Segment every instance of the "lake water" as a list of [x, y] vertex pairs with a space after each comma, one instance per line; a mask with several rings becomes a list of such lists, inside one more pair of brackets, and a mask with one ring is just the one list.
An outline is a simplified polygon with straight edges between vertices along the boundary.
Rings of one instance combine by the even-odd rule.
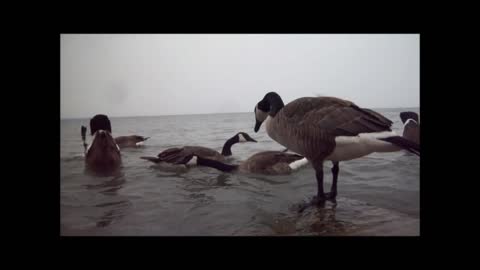
[[[309, 208], [300, 214], [295, 210], [295, 206], [316, 194], [316, 182], [314, 169], [309, 165], [289, 175], [277, 176], [225, 173], [206, 167], [194, 167], [183, 173], [162, 171], [139, 156], [155, 156], [166, 148], [188, 145], [199, 145], [221, 150], [225, 141], [240, 131], [246, 132], [259, 142], [235, 144], [232, 148], [233, 156], [228, 162], [237, 163], [260, 151], [285, 149], [267, 136], [264, 125], [258, 133], [253, 132], [254, 117], [253, 113], [116, 118], [111, 118], [113, 136], [138, 134], [151, 137], [142, 147], [122, 150], [123, 167], [117, 175], [106, 177], [93, 176], [85, 172], [82, 141], [80, 134], [81, 125], [88, 126], [89, 119], [75, 119], [61, 120], [61, 197], [61, 235], [92, 235], [213, 236], [237, 236], [308, 235], [323, 236], [356, 235], [419, 235], [420, 213], [420, 158], [403, 151], [391, 153], [375, 153], [359, 159], [340, 163], [337, 204], [327, 203], [325, 208]], [[418, 108], [403, 109], [376, 109], [394, 122], [393, 129], [401, 134], [403, 128], [398, 113], [407, 110], [419, 112]], [[331, 163], [325, 162], [325, 191], [329, 190], [332, 177], [330, 170]], [[92, 139], [88, 134], [87, 143]]]

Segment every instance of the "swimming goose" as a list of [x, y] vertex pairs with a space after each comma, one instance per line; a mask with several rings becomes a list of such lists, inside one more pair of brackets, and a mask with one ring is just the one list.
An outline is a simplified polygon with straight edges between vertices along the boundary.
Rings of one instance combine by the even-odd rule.
[[199, 146], [186, 146], [179, 148], [170, 148], [162, 152], [156, 157], [139, 157], [141, 158], [156, 163], [163, 162], [175, 164], [189, 164], [195, 165], [196, 161], [196, 157], [192, 160], [193, 157], [198, 156], [205, 158], [222, 162], [225, 161], [225, 156], [232, 156], [231, 148], [235, 143], [244, 142], [258, 142], [251, 137], [246, 133], [240, 132], [235, 135], [226, 141], [224, 145], [221, 153], [213, 149], [205, 147]]
[[[93, 135], [92, 143], [88, 147], [85, 152], [85, 161], [88, 168], [100, 172], [108, 172], [119, 168], [121, 164], [121, 156], [119, 148], [111, 134], [111, 126], [109, 118], [105, 115], [97, 114], [90, 121], [90, 125], [91, 135]], [[82, 126], [82, 137], [84, 138], [86, 128]]]
[[265, 152], [260, 152], [253, 155], [238, 165], [232, 165], [213, 160], [208, 159], [197, 156], [197, 165], [212, 167], [225, 172], [238, 171], [244, 173], [252, 173], [274, 175], [289, 174], [295, 170], [309, 163], [307, 159], [302, 156], [295, 154], [287, 153], [279, 151], [263, 151]]
[[[316, 172], [317, 188], [317, 196], [313, 197], [311, 204], [323, 204], [327, 198], [334, 200], [337, 194], [337, 183], [339, 168], [339, 162], [362, 157], [374, 152], [391, 152], [405, 149], [419, 155], [420, 149], [419, 145], [395, 134], [391, 129], [392, 121], [374, 111], [359, 107], [352, 102], [333, 97], [304, 97], [294, 100], [285, 106], [279, 94], [270, 91], [254, 108], [256, 122], [254, 130], [256, 133], [265, 120], [267, 134], [274, 140], [288, 149], [306, 157], [311, 163]], [[327, 160], [333, 162], [332, 174], [333, 179], [330, 193], [324, 193], [323, 184], [323, 163]]]
[[133, 135], [129, 136], [120, 136], [115, 138], [115, 141], [120, 148], [135, 147], [143, 145], [143, 142], [150, 138], [151, 137], [145, 137], [137, 135]]
[[404, 137], [420, 145], [420, 124], [418, 118], [418, 114], [414, 112], [402, 112], [400, 113], [400, 117], [404, 125], [403, 136]]

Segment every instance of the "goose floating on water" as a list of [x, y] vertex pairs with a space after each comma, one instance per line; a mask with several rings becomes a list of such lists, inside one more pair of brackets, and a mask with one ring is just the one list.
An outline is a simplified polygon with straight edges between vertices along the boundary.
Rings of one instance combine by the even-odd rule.
[[234, 144], [241, 142], [258, 142], [251, 137], [246, 133], [240, 132], [235, 135], [226, 141], [224, 145], [221, 153], [213, 149], [205, 147], [199, 146], [186, 146], [179, 148], [170, 148], [163, 151], [156, 157], [139, 157], [142, 159], [148, 160], [155, 163], [167, 163], [181, 165], [196, 165], [197, 156], [208, 159], [223, 162], [225, 161], [225, 157], [232, 155], [231, 148]]
[[197, 157], [197, 165], [212, 167], [225, 172], [232, 172], [236, 171], [244, 173], [251, 173], [275, 175], [289, 174], [303, 166], [308, 164], [308, 160], [302, 156], [295, 154], [278, 151], [263, 151], [253, 155], [238, 165], [232, 165], [213, 160], [205, 159], [207, 158]]
[[115, 141], [120, 148], [135, 147], [137, 147], [142, 145], [144, 144], [142, 143], [151, 137], [147, 137], [136, 135], [132, 135], [130, 136], [120, 136], [115, 138]]
[[[352, 102], [334, 97], [305, 97], [299, 98], [285, 105], [279, 95], [274, 92], [269, 92], [257, 104], [254, 109], [256, 121], [254, 131], [257, 132], [264, 121], [266, 130], [270, 138], [292, 151], [306, 157], [311, 163], [316, 172], [317, 188], [317, 195], [312, 199], [311, 204], [322, 204], [328, 199], [335, 200], [337, 193], [337, 183], [340, 161], [350, 160], [362, 157], [375, 152], [392, 152], [404, 149], [420, 156], [420, 145], [396, 134], [391, 130], [392, 122], [380, 114], [369, 109], [361, 108]], [[333, 180], [330, 193], [324, 193], [323, 184], [323, 161], [332, 161], [334, 165], [332, 169]]]
[[[98, 172], [110, 172], [119, 168], [122, 162], [120, 150], [111, 134], [112, 130], [110, 120], [106, 115], [98, 114], [93, 117], [90, 121], [90, 131], [93, 136], [92, 142], [85, 151], [85, 161], [88, 169]], [[82, 137], [85, 141], [86, 128], [82, 126]]]

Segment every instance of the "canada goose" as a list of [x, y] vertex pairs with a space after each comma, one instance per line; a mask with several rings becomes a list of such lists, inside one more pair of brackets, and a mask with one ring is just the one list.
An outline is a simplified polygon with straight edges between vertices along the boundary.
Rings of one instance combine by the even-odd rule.
[[115, 141], [120, 148], [135, 147], [142, 145], [144, 141], [151, 137], [145, 137], [137, 135], [132, 135], [130, 136], [120, 136], [115, 138]]
[[[121, 156], [119, 148], [111, 134], [111, 126], [109, 118], [105, 115], [97, 114], [90, 121], [90, 129], [93, 136], [92, 142], [85, 151], [85, 161], [88, 168], [94, 171], [107, 172], [114, 170], [120, 167], [121, 163]], [[82, 126], [82, 137], [84, 141], [84, 145], [86, 146], [85, 137], [86, 128]]]
[[263, 151], [265, 152], [260, 152], [253, 155], [238, 165], [232, 165], [209, 159], [198, 156], [197, 159], [197, 165], [212, 167], [225, 172], [239, 171], [245, 173], [252, 173], [274, 175], [288, 174], [308, 163], [307, 159], [302, 156], [295, 154], [287, 153], [279, 151]]
[[414, 112], [400, 112], [400, 117], [404, 125], [403, 136], [403, 137], [408, 139], [420, 145], [420, 122], [419, 124], [418, 114]]
[[[340, 161], [350, 160], [364, 156], [374, 152], [390, 152], [405, 149], [419, 155], [420, 151], [419, 145], [395, 134], [390, 128], [393, 122], [378, 113], [368, 109], [361, 108], [349, 101], [333, 97], [305, 97], [299, 98], [285, 105], [279, 95], [274, 92], [269, 92], [264, 97], [254, 108], [256, 122], [254, 130], [257, 133], [261, 125], [265, 120], [267, 134], [274, 140], [292, 151], [304, 156], [311, 162], [316, 172], [317, 188], [317, 195], [312, 200], [311, 204], [323, 204], [326, 199], [335, 199], [337, 194], [337, 183]], [[333, 179], [330, 193], [324, 193], [323, 184], [323, 162], [326, 160], [332, 161], [334, 165], [332, 169]]]
[[186, 146], [179, 148], [170, 148], [161, 152], [157, 157], [139, 157], [142, 159], [148, 160], [155, 163], [164, 162], [174, 164], [196, 164], [196, 158], [192, 160], [193, 157], [199, 156], [205, 158], [222, 162], [225, 161], [225, 156], [232, 156], [231, 148], [235, 143], [242, 142], [258, 142], [251, 137], [246, 133], [240, 132], [235, 135], [226, 141], [224, 145], [221, 153], [213, 149], [205, 147], [199, 146]]

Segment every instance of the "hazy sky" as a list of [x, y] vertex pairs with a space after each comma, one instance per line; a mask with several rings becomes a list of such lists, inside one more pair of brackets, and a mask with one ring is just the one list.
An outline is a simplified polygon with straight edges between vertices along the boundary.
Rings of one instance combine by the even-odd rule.
[[355, 102], [358, 106], [370, 108], [419, 107], [419, 35], [414, 34], [376, 35], [312, 35], [286, 34], [282, 35], [238, 34], [194, 34], [125, 35], [121, 34], [105, 35], [85, 35], [69, 34], [61, 36], [61, 118], [91, 117], [99, 113], [115, 116], [161, 115], [235, 112], [252, 112], [255, 105], [268, 91], [275, 91], [280, 94], [285, 104], [299, 97], [320, 95], [340, 97]]

